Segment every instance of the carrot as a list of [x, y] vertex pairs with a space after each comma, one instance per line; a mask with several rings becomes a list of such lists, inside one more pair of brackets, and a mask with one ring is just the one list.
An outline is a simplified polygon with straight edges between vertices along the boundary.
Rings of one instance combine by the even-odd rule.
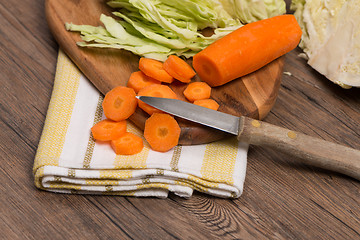
[[218, 110], [219, 106], [219, 105], [215, 100], [211, 99], [200, 99], [202, 100], [197, 100], [193, 102], [193, 104], [208, 108], [214, 110]]
[[116, 121], [120, 121], [126, 119], [132, 115], [136, 111], [137, 103], [136, 94], [134, 90], [130, 88], [122, 86], [118, 86], [109, 91], [105, 96], [102, 105], [105, 116], [109, 119]]
[[210, 98], [211, 92], [211, 88], [207, 83], [203, 82], [191, 82], [186, 88], [183, 93], [186, 98], [190, 101], [192, 102], [196, 100], [205, 99]]
[[154, 79], [146, 75], [142, 72], [140, 71], [136, 71], [131, 74], [129, 79], [127, 83], [127, 87], [134, 89], [135, 92], [138, 93], [140, 89], [141, 89], [152, 84], [161, 84], [161, 82]]
[[[171, 90], [171, 88], [165, 85], [154, 84], [149, 86], [148, 86], [140, 90], [138, 93], [139, 96], [149, 96], [154, 97], [169, 98], [176, 99], [177, 97], [176, 93]], [[163, 112], [147, 104], [140, 100], [139, 99], [138, 104], [139, 107], [150, 115], [151, 115], [156, 112], [158, 113]]]
[[128, 132], [126, 132], [118, 138], [114, 140], [111, 141], [111, 146], [117, 155], [132, 155], [141, 152], [143, 148], [143, 139], [138, 136], [132, 133]]
[[165, 152], [169, 150], [178, 144], [179, 139], [181, 130], [177, 122], [173, 117], [168, 114], [162, 113], [155, 113], [145, 121], [145, 125], [144, 132], [144, 136], [147, 141], [153, 150], [161, 152]]
[[91, 128], [92, 136], [97, 140], [106, 141], [110, 141], [111, 146], [116, 154], [126, 155], [130, 155], [135, 154], [141, 151], [143, 147], [143, 142], [141, 138], [133, 134], [126, 131], [127, 124], [126, 120], [124, 120], [117, 122], [108, 119], [104, 119], [96, 124]]
[[189, 83], [191, 80], [196, 74], [195, 72], [190, 65], [180, 58], [175, 55], [170, 55], [165, 61], [163, 65], [163, 67], [167, 73], [176, 79], [180, 81], [185, 83]]
[[219, 86], [242, 76], [246, 75], [259, 69], [275, 59], [285, 54], [295, 48], [299, 43], [302, 33], [299, 25], [293, 15], [281, 15], [248, 24], [236, 30], [213, 43], [203, 50], [196, 54], [193, 58], [193, 66], [200, 78], [211, 86]]
[[159, 81], [167, 83], [172, 83], [174, 79], [174, 78], [167, 73], [164, 69], [163, 67], [163, 63], [159, 61], [152, 59], [148, 58], [145, 58], [141, 57], [139, 63], [139, 68], [142, 72], [148, 76], [153, 78]]
[[100, 121], [94, 125], [91, 129], [92, 134], [94, 138], [94, 139], [102, 141], [107, 141], [115, 139], [119, 137], [126, 132], [126, 128], [127, 124], [125, 120], [117, 122], [107, 119], [103, 119], [105, 120]]

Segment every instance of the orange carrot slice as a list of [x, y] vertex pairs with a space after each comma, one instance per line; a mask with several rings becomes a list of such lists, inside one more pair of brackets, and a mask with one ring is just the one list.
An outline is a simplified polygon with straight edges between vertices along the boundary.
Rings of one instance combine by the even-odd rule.
[[117, 122], [107, 119], [103, 119], [105, 120], [100, 121], [94, 125], [91, 129], [92, 134], [94, 138], [94, 139], [102, 141], [109, 141], [115, 139], [119, 137], [126, 132], [126, 130], [127, 124], [125, 120]]
[[132, 115], [136, 111], [137, 103], [136, 94], [134, 90], [130, 88], [122, 86], [118, 86], [109, 91], [105, 96], [102, 105], [105, 116], [109, 119], [116, 121], [120, 121], [126, 119]]
[[111, 146], [117, 155], [132, 155], [141, 152], [143, 148], [143, 139], [138, 136], [132, 133], [128, 132], [126, 132], [118, 138], [114, 140], [111, 141]]
[[192, 102], [196, 100], [198, 100], [210, 98], [211, 92], [211, 88], [207, 83], [203, 82], [191, 82], [186, 88], [183, 93], [186, 98], [190, 101]]
[[196, 74], [192, 67], [182, 59], [175, 55], [170, 55], [165, 61], [163, 65], [163, 67], [167, 73], [176, 79], [180, 81], [185, 83], [189, 83], [191, 80]]
[[153, 78], [159, 81], [167, 83], [172, 83], [174, 79], [174, 78], [167, 73], [164, 69], [163, 67], [163, 63], [159, 61], [152, 59], [148, 58], [145, 58], [141, 57], [139, 63], [139, 68], [142, 72], [148, 76]]
[[155, 113], [145, 121], [145, 125], [144, 132], [144, 136], [147, 141], [153, 150], [161, 152], [165, 152], [171, 149], [177, 145], [180, 135], [181, 130], [177, 122], [173, 117], [168, 114], [162, 113]]
[[247, 24], [218, 40], [197, 54], [193, 58], [193, 66], [200, 78], [211, 86], [219, 86], [242, 76], [246, 75], [259, 69], [275, 59], [285, 54], [295, 48], [299, 43], [302, 33], [299, 25], [293, 15], [281, 15]]
[[154, 79], [146, 75], [142, 72], [140, 71], [136, 71], [131, 74], [129, 79], [127, 83], [127, 87], [134, 89], [135, 92], [138, 93], [140, 89], [153, 84], [161, 84], [161, 82]]
[[208, 108], [214, 110], [218, 110], [219, 106], [219, 105], [215, 100], [211, 99], [200, 99], [202, 100], [197, 100], [193, 102], [193, 104]]
[[[138, 93], [139, 96], [149, 96], [154, 97], [169, 98], [176, 99], [177, 97], [176, 93], [171, 90], [171, 88], [165, 85], [154, 84], [149, 86], [148, 86], [140, 90]], [[150, 115], [151, 115], [156, 112], [159, 113], [163, 112], [147, 104], [140, 100], [139, 99], [138, 104], [139, 107]]]

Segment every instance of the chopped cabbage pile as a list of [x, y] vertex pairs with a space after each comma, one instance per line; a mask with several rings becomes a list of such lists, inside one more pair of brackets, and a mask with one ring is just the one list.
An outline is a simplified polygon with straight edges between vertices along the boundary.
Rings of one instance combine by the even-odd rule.
[[[82, 47], [88, 47], [111, 48], [128, 50], [138, 55], [164, 61], [171, 53], [189, 58], [206, 47], [219, 38], [231, 32], [247, 23], [283, 14], [286, 10], [286, 3], [282, 0], [266, 0], [262, 1], [256, 0], [180, 0], [113, 0], [106, 3], [114, 9], [113, 16], [100, 15], [100, 20], [104, 26], [77, 25], [72, 23], [66, 23], [66, 29], [70, 31], [80, 31], [83, 42], [76, 43]], [[213, 29], [213, 33], [207, 36], [201, 30], [208, 28]]]
[[335, 83], [344, 88], [356, 87], [360, 87], [360, 0], [292, 0], [291, 10], [295, 10], [294, 14], [303, 31], [302, 39], [299, 45], [307, 56], [309, 65]]

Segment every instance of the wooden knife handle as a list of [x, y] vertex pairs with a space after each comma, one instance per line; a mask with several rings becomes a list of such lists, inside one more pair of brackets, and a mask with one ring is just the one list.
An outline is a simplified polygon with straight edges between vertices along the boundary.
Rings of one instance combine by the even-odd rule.
[[296, 132], [267, 123], [241, 116], [239, 129], [238, 140], [254, 145], [270, 147], [295, 156], [307, 164], [337, 172], [350, 176], [356, 179], [360, 180], [360, 151], [355, 149], [337, 144]]

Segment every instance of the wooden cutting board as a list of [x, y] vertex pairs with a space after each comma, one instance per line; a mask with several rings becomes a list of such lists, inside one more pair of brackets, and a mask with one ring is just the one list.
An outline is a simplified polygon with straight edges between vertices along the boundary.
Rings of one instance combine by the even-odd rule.
[[[57, 42], [63, 50], [100, 92], [104, 94], [114, 87], [120, 85], [126, 85], [128, 79], [131, 73], [138, 70], [138, 63], [139, 57], [127, 51], [110, 49], [85, 48], [81, 48], [76, 45], [76, 42], [81, 41], [79, 33], [70, 32], [66, 31], [64, 24], [67, 22], [97, 26], [101, 25], [100, 18], [101, 13], [111, 15], [112, 9], [106, 5], [107, 0], [45, 0], [45, 6], [46, 16], [49, 27]], [[219, 111], [239, 116], [242, 115], [261, 120], [268, 114], [276, 100], [280, 85], [284, 59], [281, 57], [255, 72], [219, 87], [213, 88], [211, 97], [217, 101], [220, 105]], [[182, 129], [179, 143], [185, 145], [206, 143], [220, 139], [229, 136], [222, 132], [181, 119], [177, 119]], [[145, 121], [149, 116], [139, 108], [129, 119], [140, 128], [143, 129]], [[175, 80], [170, 86], [177, 94], [180, 99], [186, 100], [182, 93], [186, 85]], [[200, 81], [199, 77], [195, 77], [193, 81]], [[236, 68], [236, 62], [233, 67]]]

